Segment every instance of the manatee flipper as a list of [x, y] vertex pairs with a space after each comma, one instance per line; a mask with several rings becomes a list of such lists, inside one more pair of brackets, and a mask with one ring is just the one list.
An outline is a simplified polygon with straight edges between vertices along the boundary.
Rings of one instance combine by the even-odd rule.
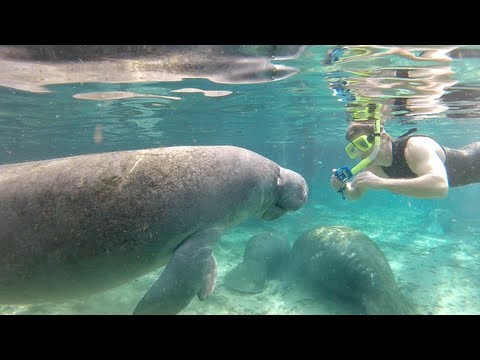
[[216, 270], [216, 264], [213, 254], [213, 247], [219, 239], [221, 235], [220, 231], [215, 228], [210, 228], [193, 234], [183, 241], [175, 250], [169, 262], [157, 281], [152, 286], [137, 305], [133, 313], [134, 315], [147, 314], [177, 314], [189, 304], [196, 294], [203, 300], [212, 292], [215, 284]]
[[200, 290], [197, 294], [198, 298], [203, 301], [212, 293], [214, 289], [216, 284], [217, 274], [217, 266], [215, 258], [213, 252], [207, 260], [208, 264], [205, 268], [205, 272], [203, 276]]
[[267, 266], [265, 262], [252, 260], [245, 260], [225, 275], [225, 285], [232, 289], [243, 292], [250, 293], [258, 293], [264, 291], [267, 285]]

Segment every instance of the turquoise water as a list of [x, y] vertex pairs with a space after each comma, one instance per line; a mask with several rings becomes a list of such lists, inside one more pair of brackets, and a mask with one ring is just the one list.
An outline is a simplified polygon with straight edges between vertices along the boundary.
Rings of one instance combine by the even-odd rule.
[[[0, 165], [101, 152], [183, 145], [233, 145], [250, 149], [304, 176], [310, 191], [308, 202], [302, 209], [270, 222], [251, 219], [228, 231], [222, 238], [215, 251], [218, 267], [217, 287], [206, 301], [193, 300], [181, 314], [333, 314], [352, 313], [351, 308], [339, 306], [321, 294], [305, 291], [296, 284], [283, 280], [272, 280], [264, 292], [254, 295], [237, 293], [226, 288], [222, 283], [224, 275], [242, 259], [245, 244], [252, 235], [264, 231], [279, 231], [293, 242], [303, 232], [319, 226], [342, 225], [358, 229], [375, 241], [387, 258], [401, 290], [423, 314], [479, 314], [480, 224], [478, 207], [480, 184], [451, 189], [447, 199], [416, 199], [383, 191], [371, 191], [356, 202], [345, 201], [330, 186], [331, 169], [354, 164], [344, 152], [347, 121], [363, 116], [372, 103], [377, 107], [387, 132], [397, 137], [414, 126], [421, 133], [435, 137], [442, 145], [459, 148], [480, 139], [480, 50], [479, 46], [424, 47], [380, 46], [262, 46], [196, 47], [126, 50], [118, 51], [81, 48], [70, 58], [55, 47], [49, 51], [4, 47], [0, 51]], [[163, 269], [158, 270], [135, 281], [105, 292], [59, 304], [1, 305], [0, 312], [6, 314], [129, 314]], [[437, 218], [437, 214], [446, 214], [448, 226]]]

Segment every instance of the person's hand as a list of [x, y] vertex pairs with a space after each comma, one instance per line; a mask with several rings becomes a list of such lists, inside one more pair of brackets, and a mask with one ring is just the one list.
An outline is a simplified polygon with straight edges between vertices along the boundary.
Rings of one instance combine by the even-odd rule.
[[332, 171], [333, 175], [331, 176], [330, 183], [333, 188], [337, 191], [344, 187], [345, 185], [343, 182], [338, 179], [339, 178], [335, 176], [335, 173], [337, 169], [332, 169]]
[[351, 184], [352, 188], [356, 188], [360, 191], [371, 189], [382, 189], [384, 185], [384, 179], [380, 178], [369, 171], [364, 171], [359, 174], [352, 180]]

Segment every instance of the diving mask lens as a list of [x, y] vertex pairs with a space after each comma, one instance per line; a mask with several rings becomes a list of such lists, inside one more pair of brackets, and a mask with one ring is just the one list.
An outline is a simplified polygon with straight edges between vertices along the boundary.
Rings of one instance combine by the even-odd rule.
[[373, 145], [369, 140], [368, 142], [368, 135], [361, 135], [353, 140], [352, 142], [345, 147], [345, 149], [350, 158], [354, 158], [358, 157], [361, 153], [368, 151]]

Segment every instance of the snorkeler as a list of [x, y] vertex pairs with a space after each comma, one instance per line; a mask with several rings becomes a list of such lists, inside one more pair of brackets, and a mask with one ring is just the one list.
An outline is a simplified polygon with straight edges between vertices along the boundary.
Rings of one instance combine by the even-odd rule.
[[[347, 177], [339, 176], [339, 171], [335, 169], [330, 181], [332, 186], [350, 200], [357, 200], [369, 189], [384, 190], [417, 198], [445, 198], [448, 194], [449, 188], [480, 182], [480, 142], [475, 142], [459, 149], [453, 149], [440, 145], [432, 138], [426, 135], [409, 135], [417, 129], [413, 129], [394, 140], [382, 127], [376, 137], [373, 125], [362, 123], [353, 123], [347, 129], [345, 137], [349, 142], [345, 149], [350, 158], [368, 159], [368, 165], [357, 170], [354, 174], [359, 173], [354, 178], [350, 171]], [[374, 140], [379, 137], [378, 146], [374, 146]]]

